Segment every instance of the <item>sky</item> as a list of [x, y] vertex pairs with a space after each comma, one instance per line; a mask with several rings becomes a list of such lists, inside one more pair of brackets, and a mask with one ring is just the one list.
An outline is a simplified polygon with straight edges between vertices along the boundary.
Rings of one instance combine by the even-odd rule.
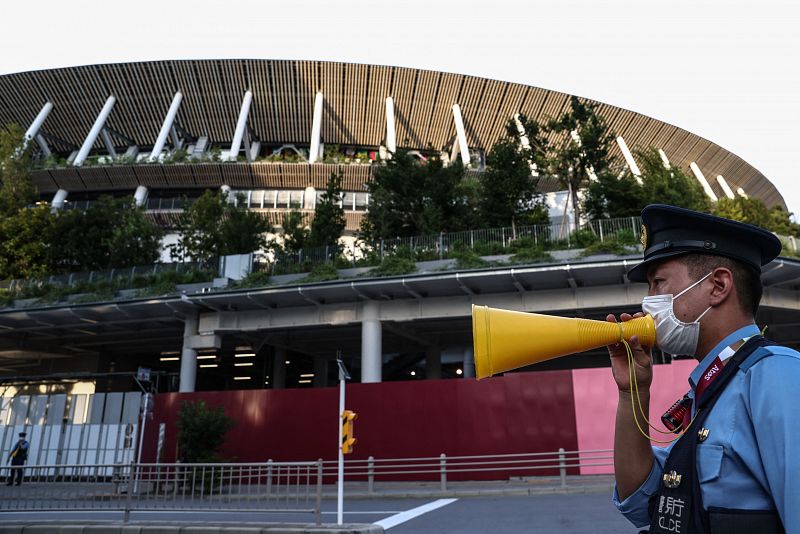
[[0, 25], [0, 74], [97, 63], [198, 58], [250, 58], [323, 60], [404, 66], [475, 75], [567, 92], [633, 110], [683, 128], [708, 139], [739, 155], [769, 178], [783, 195], [791, 211], [800, 214], [800, 185], [795, 142], [800, 115], [800, 5], [785, 0], [719, 0], [658, 2], [651, 0], [450, 1], [410, 0], [395, 2], [352, 0], [325, 1], [291, 0], [283, 3], [249, 0], [173, 2], [146, 0], [120, 4], [96, 0], [44, 1], [5, 3]]

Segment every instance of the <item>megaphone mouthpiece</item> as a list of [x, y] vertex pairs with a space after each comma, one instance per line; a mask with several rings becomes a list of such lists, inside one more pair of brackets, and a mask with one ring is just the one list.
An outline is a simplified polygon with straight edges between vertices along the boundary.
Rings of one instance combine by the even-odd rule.
[[655, 325], [650, 315], [620, 323], [583, 319], [577, 319], [512, 311], [473, 305], [472, 310], [474, 354], [476, 373], [478, 379], [547, 360], [598, 348], [618, 342], [622, 337], [628, 341], [636, 335], [644, 346], [655, 345]]

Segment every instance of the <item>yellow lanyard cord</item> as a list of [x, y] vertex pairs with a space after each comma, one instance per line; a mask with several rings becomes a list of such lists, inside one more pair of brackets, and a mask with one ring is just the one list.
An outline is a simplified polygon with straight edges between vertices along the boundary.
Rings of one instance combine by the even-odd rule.
[[[635, 363], [632, 350], [627, 340], [625, 340], [621, 323], [618, 323], [620, 331], [620, 342], [625, 346], [629, 368], [629, 379], [631, 386], [631, 404], [634, 421], [640, 433], [650, 441], [661, 444], [669, 444], [675, 441], [685, 434], [691, 426], [697, 416], [697, 412], [692, 418], [688, 425], [671, 439], [667, 440], [658, 440], [651, 437], [648, 433], [643, 430], [636, 413], [636, 405], [638, 402], [638, 407], [642, 417], [649, 427], [659, 433], [669, 435], [673, 432], [666, 432], [655, 427], [648, 419], [644, 411], [639, 394], [638, 385], [635, 379]], [[635, 396], [636, 402], [634, 400]]]

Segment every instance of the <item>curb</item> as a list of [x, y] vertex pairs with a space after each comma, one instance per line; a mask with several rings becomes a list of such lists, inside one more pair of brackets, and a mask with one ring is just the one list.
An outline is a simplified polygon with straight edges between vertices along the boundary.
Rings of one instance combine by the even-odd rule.
[[64, 524], [58, 521], [58, 524], [24, 523], [9, 525], [0, 525], [0, 534], [323, 534], [382, 534], [385, 530], [378, 525], [370, 524], [347, 524], [330, 526], [310, 524], [281, 524], [254, 526], [194, 526], [170, 525], [90, 524]]

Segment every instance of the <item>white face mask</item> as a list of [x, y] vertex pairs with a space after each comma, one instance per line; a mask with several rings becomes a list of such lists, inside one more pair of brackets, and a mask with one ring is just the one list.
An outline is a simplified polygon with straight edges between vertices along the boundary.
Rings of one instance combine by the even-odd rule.
[[654, 319], [656, 331], [656, 345], [663, 351], [672, 355], [681, 355], [694, 356], [697, 348], [701, 318], [711, 309], [710, 305], [694, 322], [688, 323], [682, 322], [675, 316], [673, 306], [674, 300], [680, 297], [710, 276], [712, 272], [708, 274], [676, 295], [668, 294], [648, 296], [643, 299], [642, 310]]

